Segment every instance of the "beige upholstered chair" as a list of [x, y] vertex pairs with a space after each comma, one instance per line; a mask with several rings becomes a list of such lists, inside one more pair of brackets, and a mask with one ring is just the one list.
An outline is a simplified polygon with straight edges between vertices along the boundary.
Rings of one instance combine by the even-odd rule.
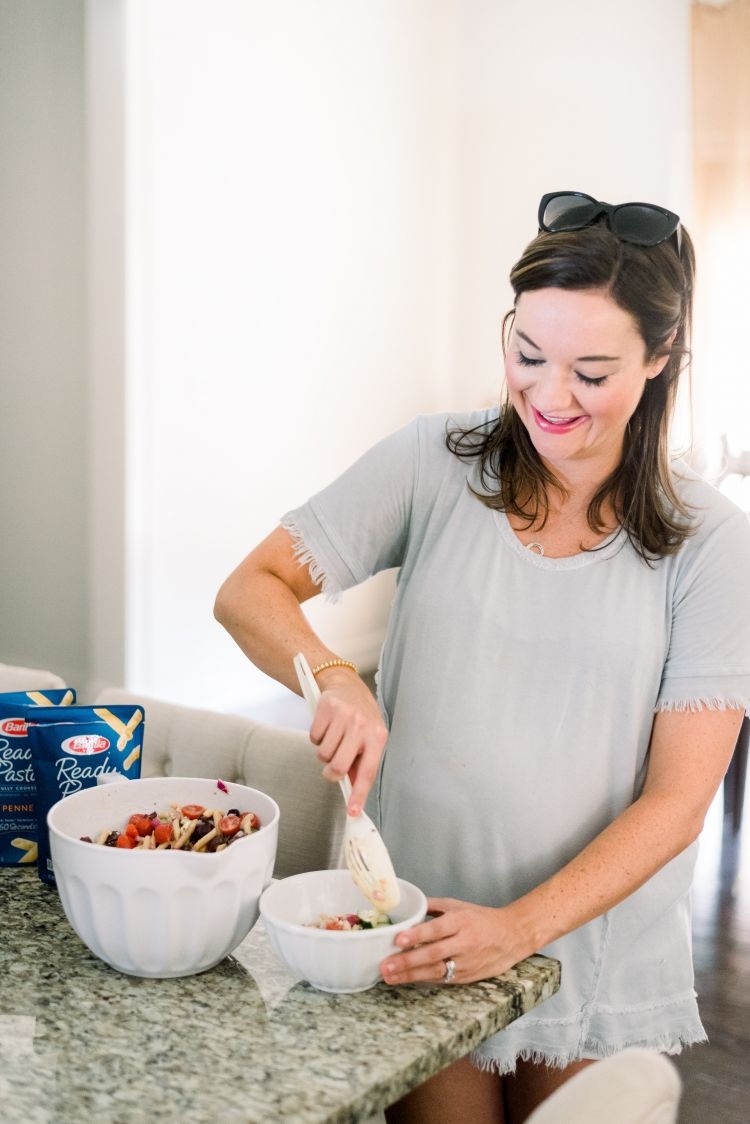
[[633, 1047], [587, 1067], [564, 1084], [530, 1115], [526, 1124], [673, 1124], [677, 1121], [682, 1085], [677, 1069], [669, 1059], [655, 1052], [638, 1047]]
[[19, 666], [0, 663], [0, 692], [10, 692], [62, 688], [68, 686], [62, 678], [47, 670], [26, 668]]
[[345, 809], [339, 788], [321, 778], [321, 766], [305, 731], [278, 728], [244, 717], [170, 703], [114, 687], [100, 692], [94, 704], [137, 704], [143, 707], [145, 717], [142, 776], [190, 776], [214, 778], [246, 784], [269, 794], [279, 805], [281, 813], [275, 877], [285, 877], [302, 871], [342, 866], [341, 854]]

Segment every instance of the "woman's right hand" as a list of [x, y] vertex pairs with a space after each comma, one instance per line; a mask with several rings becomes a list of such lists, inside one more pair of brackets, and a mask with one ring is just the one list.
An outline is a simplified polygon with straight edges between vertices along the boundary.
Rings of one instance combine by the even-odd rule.
[[353, 816], [359, 814], [374, 783], [388, 733], [376, 700], [371, 691], [359, 676], [348, 668], [330, 668], [318, 674], [317, 679], [321, 694], [310, 729], [310, 739], [316, 747], [319, 760], [324, 763], [323, 777], [336, 783], [348, 774], [352, 784], [352, 793], [348, 806], [348, 813]]

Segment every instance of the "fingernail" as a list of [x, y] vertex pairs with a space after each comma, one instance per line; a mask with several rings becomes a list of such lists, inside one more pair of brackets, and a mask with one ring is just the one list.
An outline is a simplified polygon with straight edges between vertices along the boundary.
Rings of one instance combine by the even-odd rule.
[[358, 804], [354, 804], [349, 806], [349, 814], [352, 816], [357, 816], [361, 813], [361, 808]]

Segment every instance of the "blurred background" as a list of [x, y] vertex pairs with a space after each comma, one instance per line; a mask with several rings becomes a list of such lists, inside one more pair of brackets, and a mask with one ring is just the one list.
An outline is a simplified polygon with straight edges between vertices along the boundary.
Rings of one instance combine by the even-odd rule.
[[[194, 705], [271, 715], [281, 688], [255, 670], [212, 618], [213, 596], [224, 577], [289, 509], [305, 500], [374, 442], [418, 413], [469, 408], [496, 400], [501, 391], [500, 323], [511, 303], [508, 270], [536, 231], [537, 200], [547, 190], [578, 189], [613, 203], [643, 199], [677, 210], [696, 240], [700, 274], [691, 424], [684, 400], [676, 433], [702, 472], [719, 478], [724, 451], [750, 449], [750, 367], [743, 328], [750, 299], [750, 2], [698, 3], [683, 0], [178, 0], [0, 0], [0, 661], [54, 669], [86, 700], [107, 683]], [[385, 573], [331, 606], [318, 597], [306, 609], [331, 646], [366, 669], [376, 664], [394, 579]], [[742, 475], [725, 479], [741, 493]]]

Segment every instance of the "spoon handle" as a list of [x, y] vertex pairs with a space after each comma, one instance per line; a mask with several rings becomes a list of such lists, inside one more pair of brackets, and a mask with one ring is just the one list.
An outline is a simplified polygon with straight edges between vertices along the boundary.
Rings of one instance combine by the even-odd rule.
[[302, 693], [309, 706], [312, 715], [314, 713], [320, 697], [320, 691], [313, 675], [309, 664], [304, 654], [300, 652], [295, 655], [293, 662]]
[[[303, 653], [298, 653], [294, 658], [294, 665], [302, 693], [309, 706], [311, 715], [314, 715], [320, 696], [320, 692], [308, 662]], [[338, 782], [347, 805], [351, 796], [352, 787], [349, 779], [347, 775]]]

